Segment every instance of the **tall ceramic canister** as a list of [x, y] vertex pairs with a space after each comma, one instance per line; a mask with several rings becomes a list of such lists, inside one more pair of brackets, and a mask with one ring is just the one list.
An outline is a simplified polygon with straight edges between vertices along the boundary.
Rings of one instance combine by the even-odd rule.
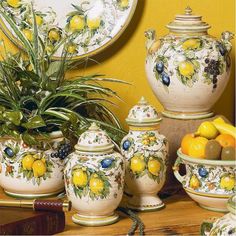
[[72, 216], [73, 223], [89, 226], [96, 226], [112, 224], [118, 220], [118, 216], [114, 211], [118, 206], [122, 198], [123, 192], [125, 168], [124, 158], [117, 152], [113, 151], [114, 144], [105, 131], [101, 130], [94, 122], [87, 131], [81, 134], [77, 144], [75, 146], [75, 152], [69, 155], [65, 169], [64, 174], [66, 193], [73, 206], [78, 212]]
[[230, 68], [231, 63], [229, 54], [232, 48], [230, 41], [233, 37], [232, 33], [227, 31], [223, 32], [220, 39], [210, 36], [207, 31], [211, 26], [202, 20], [202, 16], [192, 14], [192, 9], [187, 7], [184, 14], [180, 15], [176, 15], [175, 20], [167, 25], [170, 32], [165, 36], [157, 38], [155, 30], [148, 30], [145, 34], [147, 38], [146, 46], [147, 50], [146, 65], [146, 72], [149, 83], [157, 98], [163, 105], [165, 109], [163, 113], [166, 117], [182, 119], [194, 119], [205, 118], [213, 116], [211, 109], [223, 92], [229, 80]]
[[158, 132], [159, 126], [161, 121], [156, 110], [142, 97], [138, 104], [133, 107], [129, 112], [128, 118], [126, 120], [129, 125], [129, 131], [128, 135], [124, 137], [121, 143], [121, 150], [126, 159], [126, 170], [125, 181], [129, 191], [133, 196], [128, 201], [128, 207], [136, 210], [145, 211], [159, 209], [165, 205], [157, 195], [157, 194], [163, 186], [166, 178], [166, 172], [168, 149], [168, 143], [165, 137]]

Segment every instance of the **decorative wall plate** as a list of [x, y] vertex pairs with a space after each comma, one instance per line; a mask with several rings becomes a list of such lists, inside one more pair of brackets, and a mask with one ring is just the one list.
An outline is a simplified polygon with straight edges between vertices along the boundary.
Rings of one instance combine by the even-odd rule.
[[[137, 4], [137, 0], [60, 0], [60, 4], [57, 0], [0, 0], [1, 6], [12, 18], [24, 34], [29, 40], [32, 40], [32, 25], [33, 23], [30, 4], [32, 1], [40, 36], [47, 41], [46, 49], [53, 51], [56, 47], [55, 57], [60, 58], [63, 50], [62, 46], [59, 46], [62, 41], [70, 35], [70, 39], [66, 49], [73, 59], [82, 58], [96, 54], [111, 44], [118, 38], [128, 25], [134, 13]], [[1, 23], [1, 27], [3, 31], [16, 45], [20, 47], [18, 41], [7, 23], [2, 18]]]

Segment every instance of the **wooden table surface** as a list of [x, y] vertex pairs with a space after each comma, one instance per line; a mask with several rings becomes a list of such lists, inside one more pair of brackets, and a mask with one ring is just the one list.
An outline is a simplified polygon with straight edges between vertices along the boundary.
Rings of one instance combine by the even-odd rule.
[[[139, 212], [138, 215], [142, 220], [145, 226], [145, 235], [199, 235], [200, 230], [200, 226], [203, 220], [208, 219], [212, 217], [219, 217], [224, 214], [206, 210], [200, 207], [185, 194], [177, 194], [177, 195], [166, 198], [163, 200], [165, 204], [165, 208], [158, 211], [150, 212]], [[60, 235], [126, 235], [128, 231], [132, 224], [131, 219], [119, 211], [117, 212], [120, 216], [120, 220], [116, 223], [112, 225], [105, 226], [99, 227], [86, 227], [74, 224], [71, 219], [72, 215], [77, 211], [73, 210], [70, 212], [66, 213], [66, 224], [64, 232], [60, 233]], [[0, 188], [0, 198], [10, 198], [5, 195]]]

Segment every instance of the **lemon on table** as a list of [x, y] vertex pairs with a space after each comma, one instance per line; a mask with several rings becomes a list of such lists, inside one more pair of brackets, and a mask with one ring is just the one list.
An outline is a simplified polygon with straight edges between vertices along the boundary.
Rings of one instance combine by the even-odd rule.
[[99, 28], [100, 24], [101, 24], [101, 20], [100, 15], [99, 17], [91, 18], [87, 18], [87, 24], [90, 30], [97, 30], [95, 29]]
[[89, 183], [90, 190], [96, 195], [97, 195], [101, 194], [104, 189], [104, 183], [102, 179], [95, 174], [90, 180]]
[[150, 158], [148, 162], [148, 171], [152, 174], [156, 176], [158, 176], [161, 168], [161, 164], [158, 160], [151, 158]]
[[194, 189], [194, 190], [199, 188], [201, 184], [199, 180], [196, 175], [193, 175], [190, 180], [189, 184], [192, 189]]
[[23, 29], [22, 31], [26, 38], [30, 41], [34, 40], [33, 39], [33, 37], [32, 30], [28, 29]]
[[69, 25], [70, 30], [74, 32], [74, 31], [78, 31], [83, 30], [85, 26], [85, 22], [83, 17], [79, 15], [74, 15], [71, 19]]
[[197, 137], [193, 139], [190, 143], [188, 151], [188, 155], [195, 158], [201, 158], [201, 159], [205, 158], [205, 148], [208, 141], [209, 140], [203, 137]]
[[222, 177], [220, 181], [220, 188], [225, 189], [225, 190], [230, 191], [234, 189], [235, 187], [235, 179], [233, 175], [226, 175]]
[[218, 131], [212, 122], [206, 121], [202, 123], [201, 123], [196, 133], [194, 134], [196, 135], [200, 135], [198, 136], [204, 137], [208, 139], [212, 139], [216, 138], [219, 132]]
[[146, 163], [145, 165], [144, 157], [142, 156], [135, 156], [131, 159], [130, 168], [131, 169], [133, 173], [142, 173], [140, 172], [144, 171], [145, 167]]
[[182, 63], [181, 61], [178, 67], [180, 74], [186, 77], [192, 76], [194, 73], [194, 67], [192, 63], [188, 61], [183, 61]]
[[196, 49], [200, 47], [200, 40], [198, 39], [190, 39], [186, 40], [182, 45], [182, 48], [185, 50], [192, 49]]
[[88, 177], [86, 172], [81, 169], [76, 169], [78, 170], [73, 171], [72, 176], [72, 181], [75, 186], [82, 188], [86, 186], [88, 182]]
[[41, 160], [38, 160], [34, 161], [34, 162], [32, 166], [34, 177], [40, 177], [44, 175], [46, 171], [46, 164]]
[[22, 160], [22, 166], [24, 170], [32, 170], [32, 166], [34, 161], [35, 161], [34, 157], [30, 154], [28, 154], [24, 156]]
[[7, 4], [12, 7], [14, 8], [18, 8], [21, 4], [21, 1], [19, 0], [7, 0]]

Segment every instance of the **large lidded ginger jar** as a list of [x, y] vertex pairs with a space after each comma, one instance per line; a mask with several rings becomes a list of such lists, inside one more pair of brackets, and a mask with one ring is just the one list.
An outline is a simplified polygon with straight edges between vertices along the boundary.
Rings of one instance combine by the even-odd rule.
[[117, 152], [113, 150], [114, 145], [108, 135], [94, 123], [86, 132], [82, 133], [75, 147], [75, 152], [68, 156], [68, 160], [64, 172], [65, 185], [68, 198], [72, 203], [73, 207], [79, 212], [73, 215], [72, 219], [74, 223], [76, 223], [88, 226], [97, 226], [111, 224], [118, 220], [118, 215], [114, 211], [118, 206], [123, 196], [124, 178], [125, 170], [123, 157]]
[[154, 210], [162, 208], [165, 205], [157, 195], [157, 194], [163, 186], [166, 178], [166, 172], [168, 148], [168, 144], [166, 138], [158, 132], [161, 119], [155, 109], [142, 97], [138, 104], [131, 109], [126, 120], [130, 129], [128, 134], [123, 139], [121, 143], [121, 150], [126, 159], [126, 171], [125, 180], [129, 193], [133, 195], [128, 201], [129, 208], [142, 211]]
[[168, 24], [167, 27], [171, 32], [167, 35], [156, 40], [156, 34], [154, 30], [148, 30], [145, 34], [147, 38], [146, 49], [147, 47], [146, 68], [146, 72], [148, 80], [157, 98], [163, 105], [165, 109], [163, 113], [166, 117], [188, 119], [205, 118], [213, 115], [211, 109], [223, 92], [228, 82], [230, 71], [230, 59], [229, 54], [232, 47], [230, 41], [233, 37], [233, 34], [227, 31], [222, 33], [220, 41], [209, 35], [206, 31], [211, 27], [201, 20], [202, 16], [192, 14], [192, 11], [188, 6], [183, 15], [177, 15], [174, 21]]

